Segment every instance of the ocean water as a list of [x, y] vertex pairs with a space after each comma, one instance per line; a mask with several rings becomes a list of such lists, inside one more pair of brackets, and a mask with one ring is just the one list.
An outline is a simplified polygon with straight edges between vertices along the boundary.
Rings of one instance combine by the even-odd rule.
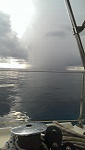
[[8, 71], [4, 70], [3, 72], [1, 69], [0, 74], [0, 114], [1, 118], [6, 119], [9, 115], [15, 111], [16, 112], [20, 112], [27, 115], [28, 116], [34, 120], [53, 120], [57, 119], [58, 120], [63, 119], [61, 120], [68, 119], [77, 119], [79, 115], [79, 106], [81, 94], [81, 89], [82, 73], [66, 73], [48, 72], [39, 72], [35, 71], [33, 72], [27, 71], [13, 70]]

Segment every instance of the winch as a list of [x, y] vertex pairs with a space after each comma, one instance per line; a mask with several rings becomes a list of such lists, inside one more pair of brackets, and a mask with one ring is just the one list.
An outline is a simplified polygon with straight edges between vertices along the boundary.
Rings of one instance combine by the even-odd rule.
[[30, 122], [27, 124], [16, 127], [13, 127], [11, 130], [11, 135], [9, 141], [7, 141], [5, 145], [1, 150], [23, 150], [21, 149], [26, 150], [68, 150], [66, 149], [71, 150], [76, 150], [76, 148], [72, 143], [63, 141], [62, 138], [63, 135], [61, 134], [63, 133], [60, 128], [53, 124], [49, 124], [48, 126], [42, 123], [36, 122]]
[[31, 150], [40, 150], [40, 149], [44, 150], [43, 145], [41, 139], [41, 133], [45, 131], [46, 131], [47, 127], [45, 124], [36, 122], [30, 122], [32, 123], [28, 123], [27, 125], [24, 125], [12, 128], [11, 133], [18, 137], [18, 141], [17, 142], [19, 147], [24, 149]]

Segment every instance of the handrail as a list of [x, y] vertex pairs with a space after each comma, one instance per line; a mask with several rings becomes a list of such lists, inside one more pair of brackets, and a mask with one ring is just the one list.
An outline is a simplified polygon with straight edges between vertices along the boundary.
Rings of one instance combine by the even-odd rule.
[[27, 122], [23, 121], [10, 122], [8, 122], [4, 121], [6, 122], [0, 122], [1, 125], [6, 124], [6, 125], [9, 124], [9, 125], [12, 124], [17, 124], [17, 123], [21, 124], [26, 123], [26, 124], [30, 122], [36, 122], [49, 123], [56, 121], [60, 123], [63, 122], [77, 122], [79, 120], [35, 120], [31, 121], [33, 120], [28, 120]]

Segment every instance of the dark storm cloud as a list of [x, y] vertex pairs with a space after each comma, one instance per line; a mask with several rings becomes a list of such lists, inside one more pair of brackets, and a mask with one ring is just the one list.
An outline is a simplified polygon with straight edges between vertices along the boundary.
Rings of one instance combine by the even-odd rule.
[[10, 19], [9, 15], [5, 14], [1, 12], [0, 13], [0, 35], [2, 36], [6, 34], [11, 31], [11, 28]]
[[49, 32], [45, 34], [47, 37], [52, 37], [50, 36], [55, 37], [62, 37], [67, 36], [65, 35], [67, 34], [62, 31], [51, 31], [53, 32]]
[[11, 29], [10, 16], [4, 13], [0, 12], [0, 57], [7, 58], [7, 57], [11, 57], [16, 59], [20, 59], [23, 60], [28, 61], [28, 47], [25, 46], [22, 42], [17, 36], [17, 34]]

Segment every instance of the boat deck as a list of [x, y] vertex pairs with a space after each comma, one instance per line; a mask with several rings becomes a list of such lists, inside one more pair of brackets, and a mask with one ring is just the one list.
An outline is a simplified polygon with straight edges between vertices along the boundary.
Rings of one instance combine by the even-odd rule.
[[0, 148], [2, 148], [9, 139], [11, 134], [10, 131], [11, 127], [6, 127], [8, 128], [0, 128]]
[[[4, 128], [0, 128], [0, 148], [4, 147], [5, 143], [9, 140], [11, 134], [10, 129], [11, 131], [11, 127], [8, 127]], [[67, 129], [71, 129], [69, 130], [74, 131], [77, 133], [82, 135], [83, 136], [84, 136], [85, 130], [85, 126], [82, 128], [79, 127], [75, 125], [73, 126], [71, 122], [63, 122], [65, 123], [60, 123], [60, 125]], [[53, 123], [47, 123], [49, 124], [45, 124], [48, 126], [53, 125]], [[56, 121], [55, 122], [56, 124]]]

